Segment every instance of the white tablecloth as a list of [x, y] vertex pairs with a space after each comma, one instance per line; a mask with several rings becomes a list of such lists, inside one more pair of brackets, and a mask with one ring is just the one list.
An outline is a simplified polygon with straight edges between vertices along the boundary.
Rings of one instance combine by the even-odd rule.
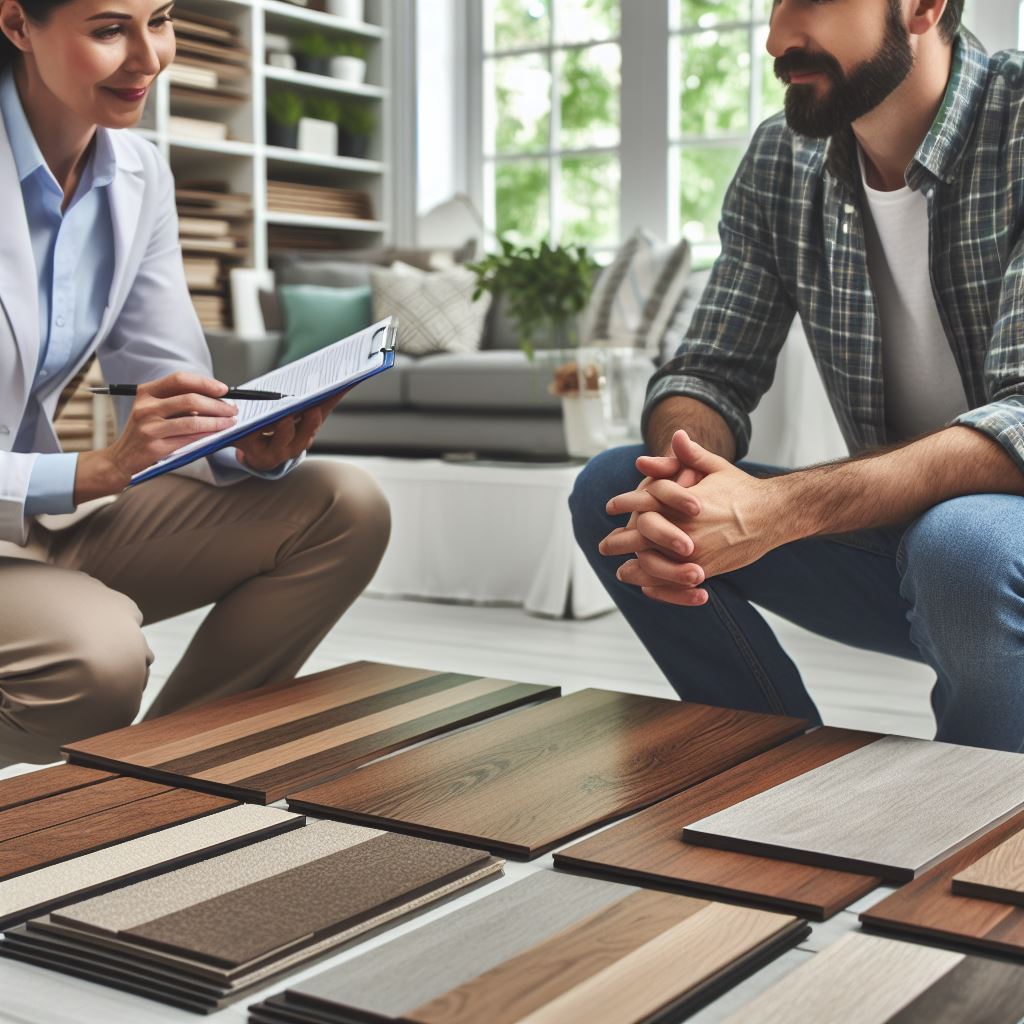
[[573, 539], [567, 501], [581, 465], [508, 464], [362, 456], [336, 456], [369, 471], [380, 484], [391, 505], [392, 533], [388, 549], [368, 593], [484, 604], [521, 604], [530, 613], [552, 617], [588, 618], [613, 610], [612, 602]]

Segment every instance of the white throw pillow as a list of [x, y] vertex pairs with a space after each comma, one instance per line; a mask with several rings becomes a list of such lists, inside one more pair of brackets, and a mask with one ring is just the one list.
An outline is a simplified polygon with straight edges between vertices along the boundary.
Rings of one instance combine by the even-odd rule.
[[476, 285], [476, 278], [473, 272], [461, 267], [435, 272], [424, 272], [406, 265], [385, 269], [374, 269], [371, 274], [374, 320], [395, 316], [399, 322], [398, 351], [413, 355], [423, 355], [442, 352], [471, 352], [479, 349], [491, 297], [486, 291], [475, 303], [472, 298]]

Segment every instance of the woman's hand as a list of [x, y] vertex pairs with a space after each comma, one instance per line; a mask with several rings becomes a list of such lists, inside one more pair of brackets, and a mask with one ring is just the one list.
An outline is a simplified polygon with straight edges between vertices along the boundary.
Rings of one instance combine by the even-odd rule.
[[263, 430], [255, 431], [236, 442], [238, 461], [254, 471], [263, 472], [275, 469], [287, 461], [298, 456], [310, 447], [316, 434], [332, 409], [336, 406], [346, 392], [342, 392], [294, 416], [286, 417]]
[[127, 487], [133, 474], [146, 468], [185, 445], [235, 425], [237, 409], [232, 403], [220, 399], [228, 390], [227, 384], [193, 373], [179, 372], [139, 386], [128, 420], [122, 433], [112, 444], [102, 449], [81, 454], [77, 462], [74, 499], [76, 505], [94, 498], [119, 493]]

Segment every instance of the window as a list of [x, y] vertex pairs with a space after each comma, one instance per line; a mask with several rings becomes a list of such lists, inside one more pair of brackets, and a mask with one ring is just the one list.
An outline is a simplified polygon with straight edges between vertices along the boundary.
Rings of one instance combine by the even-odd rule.
[[483, 202], [488, 226], [498, 234], [522, 242], [553, 241], [578, 242], [596, 248], [616, 246], [619, 238], [620, 136], [619, 0], [483, 0]]

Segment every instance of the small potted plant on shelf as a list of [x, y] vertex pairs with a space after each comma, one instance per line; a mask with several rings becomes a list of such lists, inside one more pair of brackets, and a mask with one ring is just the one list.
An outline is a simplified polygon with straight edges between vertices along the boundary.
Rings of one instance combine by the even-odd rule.
[[365, 83], [367, 67], [366, 57], [367, 53], [366, 46], [359, 41], [351, 38], [345, 38], [337, 41], [334, 47], [334, 54], [330, 62], [330, 72], [333, 78], [359, 84]]
[[377, 121], [376, 114], [367, 103], [354, 102], [342, 104], [338, 121], [338, 155], [361, 159], [365, 159], [368, 153], [370, 140], [376, 128]]
[[267, 142], [271, 145], [297, 149], [298, 141], [298, 127], [303, 114], [303, 102], [296, 93], [288, 91], [275, 91], [269, 93], [267, 99]]
[[328, 76], [330, 72], [330, 63], [334, 53], [334, 45], [326, 35], [320, 32], [309, 32], [298, 37], [295, 41], [293, 48], [299, 70], [310, 73]]
[[340, 113], [340, 103], [331, 97], [318, 96], [307, 99], [303, 105], [303, 115], [298, 124], [297, 148], [301, 151], [326, 156], [335, 156], [338, 145], [338, 121]]

